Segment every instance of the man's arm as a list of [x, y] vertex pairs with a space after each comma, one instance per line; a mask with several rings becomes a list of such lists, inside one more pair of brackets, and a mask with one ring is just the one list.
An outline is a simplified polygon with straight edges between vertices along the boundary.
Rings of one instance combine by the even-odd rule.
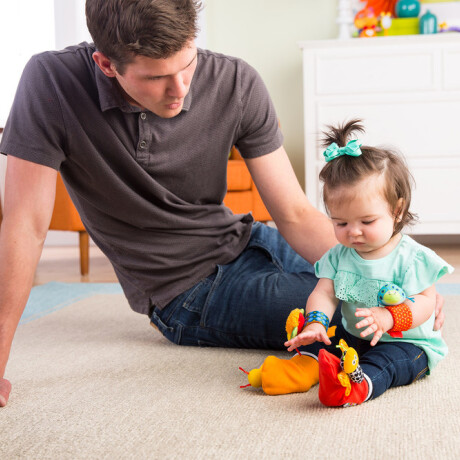
[[278, 229], [291, 246], [295, 250], [311, 263], [315, 262], [329, 249], [337, 244], [331, 223], [325, 215], [312, 206], [301, 188], [284, 148], [281, 147], [272, 153], [252, 159], [246, 159], [246, 163], [263, 201], [276, 224]]
[[57, 172], [50, 168], [9, 156], [7, 164], [4, 213], [0, 234], [0, 379], [0, 406], [5, 405], [8, 398], [9, 386], [3, 378], [11, 347], [14, 334], [30, 293], [37, 264], [39, 260], [53, 210], [56, 185]]

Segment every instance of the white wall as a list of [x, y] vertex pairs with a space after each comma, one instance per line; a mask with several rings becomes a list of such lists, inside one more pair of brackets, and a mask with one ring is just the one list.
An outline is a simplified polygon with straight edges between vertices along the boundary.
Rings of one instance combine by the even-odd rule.
[[[32, 55], [45, 50], [60, 49], [79, 42], [91, 39], [86, 27], [84, 8], [85, 0], [16, 0], [11, 2], [1, 1], [0, 6], [0, 51], [3, 63], [8, 63], [8, 72], [3, 69], [0, 88], [0, 126], [4, 126], [9, 112], [23, 67]], [[61, 232], [53, 231], [49, 233], [45, 245], [78, 245], [78, 234], [74, 232]], [[6, 157], [0, 154], [0, 194], [3, 207], [4, 189], [4, 178], [6, 167]]]
[[0, 5], [0, 54], [2, 61], [2, 67], [0, 91], [0, 126], [4, 126], [15, 92], [17, 84], [25, 64], [32, 55], [47, 49], [53, 49], [55, 45], [54, 32], [54, 11], [53, 0], [19, 0], [11, 1], [1, 0]]
[[86, 27], [85, 8], [85, 0], [54, 0], [54, 6], [55, 22], [54, 26], [55, 38], [55, 48], [60, 49], [85, 41], [92, 42], [91, 37]]
[[[45, 49], [54, 48], [54, 15], [53, 0], [16, 0], [10, 2], [4, 1], [0, 2], [0, 54], [2, 61], [2, 66], [0, 90], [0, 126], [4, 126], [11, 106], [19, 79], [23, 68], [30, 56]], [[1, 201], [3, 207], [4, 187], [4, 177], [6, 165], [6, 158], [0, 154], [0, 191]]]

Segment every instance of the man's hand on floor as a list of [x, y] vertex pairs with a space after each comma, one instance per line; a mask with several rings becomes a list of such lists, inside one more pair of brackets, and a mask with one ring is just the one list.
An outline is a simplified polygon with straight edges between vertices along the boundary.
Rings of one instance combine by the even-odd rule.
[[11, 383], [6, 379], [2, 378], [1, 380], [0, 378], [0, 407], [2, 407], [6, 406], [9, 396], [11, 389]]

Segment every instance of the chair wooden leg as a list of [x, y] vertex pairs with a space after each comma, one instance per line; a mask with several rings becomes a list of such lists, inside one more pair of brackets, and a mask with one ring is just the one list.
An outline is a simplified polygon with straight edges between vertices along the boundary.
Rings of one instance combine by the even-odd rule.
[[87, 275], [89, 272], [89, 234], [85, 231], [80, 231], [79, 234], [80, 257], [80, 265], [81, 275]]

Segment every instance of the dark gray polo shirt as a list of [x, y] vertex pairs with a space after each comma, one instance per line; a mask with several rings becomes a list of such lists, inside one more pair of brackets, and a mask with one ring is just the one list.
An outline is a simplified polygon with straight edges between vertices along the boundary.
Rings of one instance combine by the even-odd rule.
[[226, 193], [226, 174], [228, 153], [235, 144], [245, 158], [251, 158], [270, 153], [283, 145], [276, 114], [266, 89], [257, 72], [242, 60], [203, 50], [198, 51], [197, 67], [182, 112], [173, 118], [165, 119], [131, 105], [123, 98], [115, 80], [105, 76], [92, 60], [94, 46], [84, 43], [58, 52], [48, 52], [34, 56], [25, 67], [0, 146], [1, 152], [59, 170], [89, 234], [110, 260], [133, 310], [148, 314], [152, 304], [162, 308], [176, 296], [213, 272], [218, 264], [226, 264], [236, 258], [248, 243], [253, 219], [251, 215], [235, 215], [221, 203]]

